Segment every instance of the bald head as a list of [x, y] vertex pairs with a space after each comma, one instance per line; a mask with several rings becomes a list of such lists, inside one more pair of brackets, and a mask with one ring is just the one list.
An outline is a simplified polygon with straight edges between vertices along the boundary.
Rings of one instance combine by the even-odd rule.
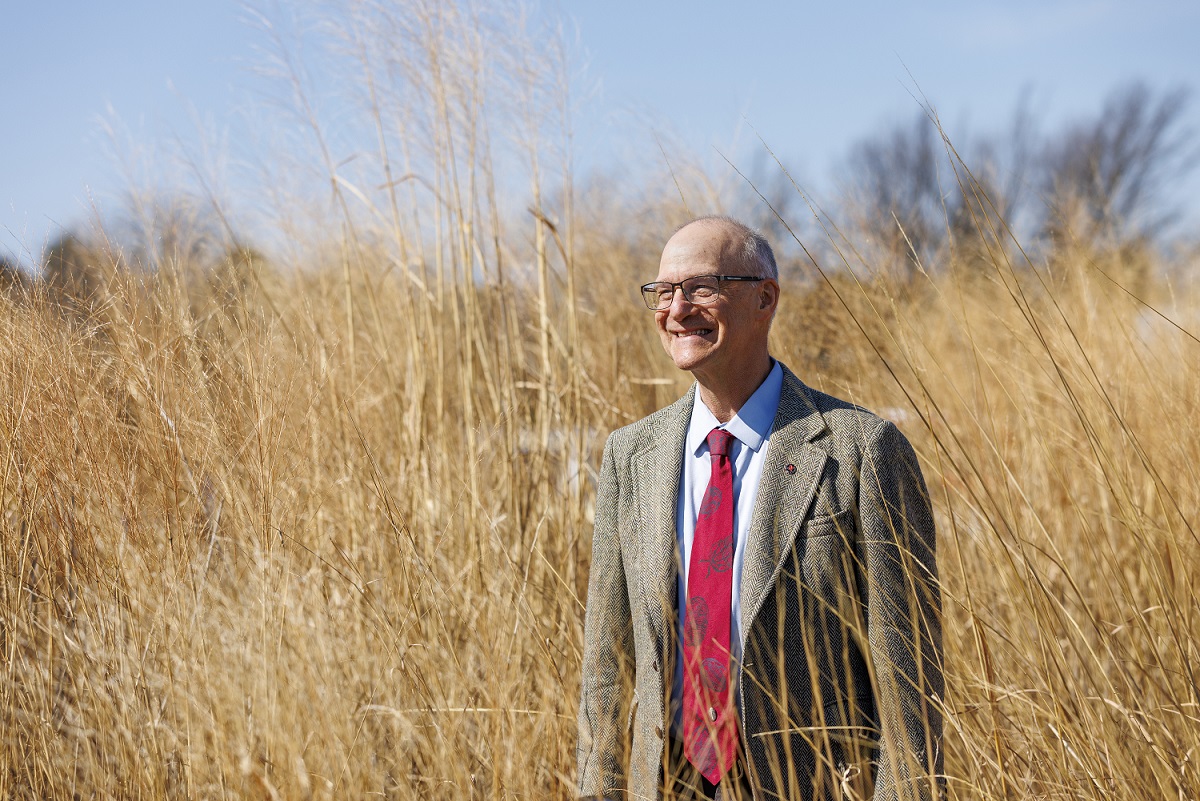
[[731, 266], [737, 265], [741, 267], [736, 274], [755, 275], [778, 280], [778, 268], [772, 248], [764, 236], [757, 231], [731, 217], [720, 215], [707, 215], [695, 219], [678, 227], [671, 238], [672, 243], [678, 235], [688, 231], [687, 239], [703, 233], [713, 246], [720, 242], [721, 252], [721, 263]]

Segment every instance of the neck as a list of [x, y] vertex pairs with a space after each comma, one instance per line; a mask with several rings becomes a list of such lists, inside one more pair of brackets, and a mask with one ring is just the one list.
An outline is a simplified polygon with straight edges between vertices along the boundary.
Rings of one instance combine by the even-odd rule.
[[768, 353], [764, 352], [749, 365], [740, 365], [737, 375], [718, 378], [693, 373], [697, 380], [702, 401], [719, 422], [726, 423], [734, 416], [764, 381], [772, 369], [772, 362]]

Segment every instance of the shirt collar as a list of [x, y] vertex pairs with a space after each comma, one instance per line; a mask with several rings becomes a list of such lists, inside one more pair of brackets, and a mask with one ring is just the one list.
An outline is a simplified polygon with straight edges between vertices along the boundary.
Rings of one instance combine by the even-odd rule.
[[756, 453], [769, 437], [778, 408], [783, 380], [782, 369], [779, 362], [773, 360], [773, 366], [767, 377], [728, 423], [723, 426], [703, 403], [699, 390], [696, 391], [686, 442], [687, 452], [697, 456], [712, 428], [721, 427], [729, 431], [744, 445]]

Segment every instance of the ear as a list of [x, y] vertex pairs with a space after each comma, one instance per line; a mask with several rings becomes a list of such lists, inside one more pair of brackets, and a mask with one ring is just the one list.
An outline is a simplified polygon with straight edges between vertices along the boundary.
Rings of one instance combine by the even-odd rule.
[[780, 293], [780, 288], [778, 282], [773, 279], [766, 279], [760, 284], [759, 299], [759, 310], [773, 314], [778, 304]]

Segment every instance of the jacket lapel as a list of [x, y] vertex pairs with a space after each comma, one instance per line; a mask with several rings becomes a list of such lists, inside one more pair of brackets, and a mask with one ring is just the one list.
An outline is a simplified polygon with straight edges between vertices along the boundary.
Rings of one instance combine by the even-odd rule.
[[801, 381], [785, 367], [780, 400], [762, 473], [744, 559], [740, 593], [742, 613], [741, 631], [743, 643], [786, 555], [790, 550], [801, 525], [809, 510], [827, 459], [825, 451], [810, 442], [826, 430], [826, 424]]
[[669, 642], [674, 620], [674, 583], [676, 579], [676, 509], [682, 470], [683, 449], [696, 390], [694, 383], [690, 391], [664, 411], [663, 423], [650, 443], [632, 458], [634, 485], [637, 489], [640, 527], [638, 539], [638, 571], [641, 596], [662, 658], [665, 643]]

